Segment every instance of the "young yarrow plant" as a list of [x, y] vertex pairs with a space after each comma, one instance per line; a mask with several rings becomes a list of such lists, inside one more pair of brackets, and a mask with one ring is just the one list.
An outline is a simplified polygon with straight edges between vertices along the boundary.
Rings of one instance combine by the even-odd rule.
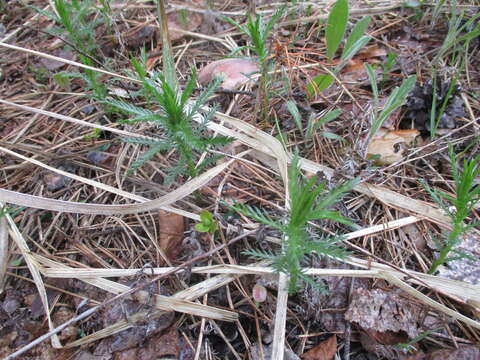
[[[101, 24], [109, 22], [108, 14], [102, 13], [102, 16], [97, 16], [96, 2], [91, 0], [82, 1], [76, 0], [69, 1], [63, 0], [54, 0], [55, 12], [52, 13], [37, 9], [41, 14], [46, 16], [56, 22], [60, 27], [52, 30], [53, 35], [59, 36], [67, 42], [75, 50], [79, 53], [79, 61], [85, 65], [92, 66], [102, 64], [98, 59], [98, 53], [99, 47], [96, 41], [96, 33], [95, 29]], [[107, 93], [106, 87], [99, 81], [100, 76], [99, 73], [91, 70], [85, 69], [83, 73], [63, 73], [61, 77], [57, 76], [57, 79], [72, 77], [80, 78], [86, 82], [88, 87], [92, 91], [95, 98], [102, 100], [106, 97]]]
[[128, 114], [134, 115], [133, 119], [123, 120], [129, 124], [147, 121], [152, 122], [164, 131], [164, 138], [158, 140], [148, 140], [139, 138], [131, 139], [125, 139], [125, 141], [149, 146], [149, 150], [142, 154], [138, 160], [133, 163], [130, 170], [135, 170], [143, 165], [159, 152], [176, 148], [179, 157], [177, 165], [172, 169], [166, 182], [170, 182], [179, 174], [195, 177], [209, 164], [214, 161], [215, 157], [206, 158], [197, 166], [197, 153], [206, 151], [210, 146], [219, 146], [228, 144], [232, 139], [220, 136], [214, 137], [205, 134], [206, 124], [213, 116], [215, 108], [203, 115], [203, 122], [198, 124], [192, 119], [198, 115], [201, 108], [213, 93], [221, 80], [218, 79], [202, 92], [194, 102], [189, 102], [196, 85], [196, 74], [194, 70], [183, 91], [178, 89], [176, 85], [171, 85], [162, 73], [154, 73], [152, 77], [148, 77], [144, 66], [134, 58], [132, 64], [143, 85], [143, 92], [149, 102], [158, 106], [158, 110], [150, 110], [119, 100], [109, 99], [107, 103]]
[[256, 15], [255, 20], [249, 13], [246, 24], [242, 25], [230, 18], [226, 17], [225, 19], [243, 33], [249, 37], [252, 45], [240, 47], [234, 51], [237, 52], [247, 48], [254, 52], [258, 59], [260, 71], [260, 77], [258, 91], [259, 93], [256, 112], [263, 123], [268, 123], [269, 102], [269, 98], [271, 90], [271, 77], [269, 73], [273, 68], [274, 62], [271, 58], [270, 50], [267, 41], [275, 25], [283, 15], [287, 6], [283, 6], [273, 14], [266, 23], [261, 15]]
[[331, 220], [349, 225], [353, 225], [351, 221], [343, 216], [338, 212], [330, 209], [339, 201], [344, 193], [352, 189], [356, 181], [349, 181], [333, 189], [327, 189], [325, 183], [317, 184], [317, 175], [308, 179], [304, 178], [298, 167], [298, 159], [294, 158], [288, 172], [290, 199], [290, 209], [285, 217], [281, 219], [274, 219], [263, 210], [243, 204], [236, 204], [232, 206], [234, 210], [247, 216], [258, 222], [281, 232], [285, 241], [283, 250], [275, 254], [254, 250], [245, 252], [257, 259], [270, 260], [274, 269], [278, 272], [282, 272], [290, 276], [289, 290], [292, 294], [297, 290], [299, 279], [318, 288], [319, 284], [302, 271], [302, 263], [306, 256], [316, 253], [321, 256], [326, 256], [339, 259], [347, 255], [347, 251], [338, 244], [341, 240], [341, 236], [319, 236], [311, 237], [308, 227], [308, 222], [316, 220]]
[[[457, 158], [451, 145], [449, 145], [449, 154], [454, 182], [455, 197], [437, 189], [433, 189], [424, 182], [422, 183], [432, 197], [451, 219], [452, 223], [452, 228], [441, 241], [437, 241], [439, 252], [438, 256], [432, 263], [429, 273], [432, 274], [442, 265], [451, 261], [469, 256], [454, 249], [461, 242], [461, 236], [473, 228], [480, 226], [480, 221], [475, 221], [465, 225], [465, 221], [480, 200], [480, 184], [476, 183], [477, 179], [480, 175], [480, 155], [470, 159], [463, 161], [463, 172], [460, 168], [457, 162]], [[453, 257], [451, 253], [455, 254]]]

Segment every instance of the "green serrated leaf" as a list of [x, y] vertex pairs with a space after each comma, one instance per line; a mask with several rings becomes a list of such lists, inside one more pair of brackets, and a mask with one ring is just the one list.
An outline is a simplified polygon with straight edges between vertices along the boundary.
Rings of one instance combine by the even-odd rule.
[[327, 57], [332, 59], [340, 44], [342, 40], [346, 30], [348, 19], [348, 14], [349, 10], [348, 5], [348, 0], [337, 0], [333, 6], [331, 10], [328, 18], [325, 32], [327, 48]]

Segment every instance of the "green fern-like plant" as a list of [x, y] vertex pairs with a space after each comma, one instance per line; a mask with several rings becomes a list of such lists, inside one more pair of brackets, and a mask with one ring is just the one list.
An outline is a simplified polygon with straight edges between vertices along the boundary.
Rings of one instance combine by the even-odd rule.
[[276, 254], [255, 250], [245, 252], [255, 258], [265, 260], [270, 260], [274, 269], [290, 276], [289, 290], [292, 294], [297, 290], [299, 279], [318, 288], [318, 283], [304, 273], [301, 265], [306, 256], [315, 253], [321, 256], [326, 256], [339, 259], [348, 255], [345, 249], [339, 245], [342, 237], [321, 235], [312, 237], [310, 233], [308, 223], [315, 220], [330, 220], [349, 225], [354, 225], [351, 221], [336, 211], [330, 209], [336, 204], [346, 192], [351, 190], [355, 184], [356, 180], [349, 181], [333, 189], [327, 189], [324, 183], [318, 184], [317, 175], [305, 180], [298, 167], [298, 160], [295, 156], [288, 171], [290, 196], [291, 200], [289, 213], [282, 219], [274, 219], [263, 210], [243, 204], [236, 204], [232, 206], [234, 210], [245, 215], [262, 224], [266, 225], [283, 233], [285, 243], [282, 251]]
[[131, 170], [137, 169], [143, 165], [159, 152], [169, 150], [173, 148], [177, 150], [179, 157], [177, 165], [169, 172], [174, 175], [168, 179], [172, 180], [177, 175], [183, 174], [194, 177], [216, 158], [208, 157], [196, 167], [197, 153], [206, 151], [211, 146], [220, 146], [228, 144], [232, 139], [220, 136], [213, 137], [206, 134], [206, 125], [215, 112], [215, 108], [203, 115], [204, 122], [198, 124], [193, 120], [194, 116], [198, 115], [201, 108], [213, 93], [221, 80], [214, 81], [206, 90], [201, 93], [194, 102], [189, 102], [196, 85], [196, 74], [194, 70], [183, 91], [175, 85], [170, 84], [162, 73], [154, 73], [152, 77], [148, 77], [144, 65], [134, 58], [132, 64], [143, 86], [142, 91], [150, 104], [155, 105], [160, 109], [154, 111], [120, 100], [109, 99], [105, 102], [117, 109], [133, 116], [133, 118], [124, 120], [125, 123], [152, 122], [158, 126], [163, 132], [163, 138], [156, 141], [141, 139], [125, 139], [127, 141], [148, 146], [149, 150], [142, 154], [138, 160], [133, 163]]
[[[455, 197], [437, 189], [433, 189], [424, 182], [423, 185], [432, 197], [451, 219], [452, 223], [452, 229], [448, 232], [443, 240], [437, 242], [439, 250], [438, 256], [433, 262], [429, 271], [430, 274], [435, 273], [438, 267], [451, 261], [470, 256], [456, 250], [455, 247], [460, 243], [461, 235], [476, 227], [480, 226], [480, 221], [474, 221], [469, 224], [465, 224], [465, 221], [480, 200], [480, 185], [476, 184], [476, 180], [480, 175], [480, 155], [470, 159], [463, 161], [463, 172], [460, 168], [457, 162], [457, 157], [454, 152], [453, 147], [449, 144], [449, 154], [455, 190]], [[457, 254], [452, 256], [452, 253]]]

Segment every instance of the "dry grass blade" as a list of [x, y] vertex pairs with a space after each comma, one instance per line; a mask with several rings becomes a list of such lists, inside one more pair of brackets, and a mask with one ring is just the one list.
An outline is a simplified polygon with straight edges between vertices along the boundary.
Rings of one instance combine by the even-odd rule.
[[[234, 160], [230, 160], [211, 169], [164, 196], [157, 199], [144, 202], [139, 204], [119, 205], [110, 205], [82, 204], [73, 202], [49, 199], [37, 196], [29, 195], [3, 189], [0, 189], [0, 200], [8, 203], [40, 209], [55, 211], [86, 214], [110, 215], [117, 214], [130, 214], [156, 210], [169, 205], [185, 197], [200, 188], [213, 178], [229, 167]], [[7, 149], [0, 149], [4, 151]]]
[[9, 251], [8, 232], [8, 227], [7, 220], [5, 215], [7, 210], [6, 207], [0, 206], [0, 294], [3, 293], [6, 276], [7, 267]]
[[[238, 319], [238, 314], [227, 310], [214, 308], [214, 307], [198, 304], [186, 300], [155, 294], [152, 299], [147, 291], [141, 290], [132, 295], [132, 298], [140, 302], [148, 305], [152, 304], [157, 309], [165, 311], [175, 311], [208, 318], [225, 321], [234, 321]], [[130, 287], [119, 283], [98, 277], [92, 277], [90, 278], [79, 278], [83, 281], [113, 294], [120, 294], [130, 290]], [[55, 267], [59, 269], [71, 270], [72, 268], [37, 255], [35, 258], [40, 263]], [[40, 267], [40, 272], [44, 272], [43, 267]]]
[[[47, 318], [49, 328], [51, 331], [55, 327], [50, 316], [50, 309], [48, 303], [48, 299], [46, 291], [39, 269], [39, 265], [33, 256], [25, 240], [11, 216], [7, 213], [5, 217], [10, 228], [9, 232], [13, 240], [21, 252], [35, 283]], [[53, 347], [61, 349], [62, 345], [57, 335], [51, 337]], [[0, 206], [2, 207], [5, 205], [0, 202]]]
[[[36, 165], [53, 172], [81, 182], [117, 195], [143, 203], [149, 201], [149, 199], [124, 191], [115, 187], [76, 175], [47, 165], [37, 160], [29, 158], [8, 149], [0, 147], [0, 150], [11, 155]], [[197, 221], [201, 218], [196, 214], [166, 205], [159, 208], [172, 213], [174, 213]]]
[[[171, 298], [188, 300], [192, 301], [235, 280], [236, 276], [226, 275], [219, 275], [198, 283], [190, 288], [180, 291], [172, 296]], [[134, 327], [134, 321], [122, 320], [105, 328], [66, 345], [64, 346], [70, 348], [84, 345], [98, 340], [118, 333], [121, 331]], [[154, 319], [164, 314], [166, 312], [157, 310], [152, 312], [141, 312], [131, 315], [131, 320], [143, 320], [147, 315], [149, 319]]]
[[122, 136], [131, 137], [136, 137], [149, 139], [156, 140], [155, 138], [142, 135], [118, 129], [97, 124], [91, 123], [71, 117], [37, 108], [27, 106], [11, 102], [6, 100], [0, 99], [0, 103], [6, 105], [38, 114], [73, 123], [83, 126], [87, 127], [106, 131], [117, 134]]
[[90, 66], [77, 62], [55, 56], [33, 50], [24, 48], [17, 46], [5, 43], [0, 41], [0, 47], [8, 48], [8, 49], [25, 52], [34, 55], [48, 59], [71, 65], [88, 70], [92, 70], [93, 71], [102, 73], [111, 76], [116, 77], [136, 83], [140, 83], [140, 81], [136, 79], [121, 75]]

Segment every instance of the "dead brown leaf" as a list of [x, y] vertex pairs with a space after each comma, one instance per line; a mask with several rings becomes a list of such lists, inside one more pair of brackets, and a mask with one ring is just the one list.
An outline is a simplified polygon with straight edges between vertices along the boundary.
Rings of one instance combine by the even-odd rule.
[[367, 148], [367, 158], [374, 158], [379, 157], [375, 160], [378, 165], [390, 164], [402, 160], [407, 146], [411, 145], [419, 134], [419, 133], [416, 129], [408, 130], [399, 130], [391, 131], [384, 129], [380, 129], [369, 144]]
[[323, 341], [307, 352], [302, 355], [302, 359], [309, 360], [332, 360], [334, 357], [337, 350], [337, 344], [336, 335], [334, 335], [327, 339], [328, 340]]
[[161, 249], [165, 252], [169, 259], [175, 259], [179, 254], [181, 250], [181, 246], [183, 239], [183, 235], [185, 228], [184, 217], [180, 215], [168, 212], [161, 210], [159, 213], [159, 245]]
[[161, 335], [157, 335], [151, 338], [147, 345], [148, 346], [143, 346], [138, 349], [137, 360], [145, 360], [162, 358], [168, 356], [173, 356], [176, 358], [178, 358], [180, 350], [180, 342], [179, 338], [178, 333], [175, 327], [171, 327], [168, 332]]
[[157, 27], [146, 25], [148, 26], [142, 25], [135, 27], [131, 29], [127, 32], [123, 34], [125, 41], [126, 45], [132, 48], [137, 48], [142, 46], [146, 43], [154, 39], [157, 31]]
[[250, 75], [258, 71], [258, 66], [255, 60], [247, 59], [231, 58], [229, 59], [224, 59], [215, 61], [205, 66], [199, 73], [198, 78], [199, 84], [206, 84], [213, 80], [215, 77], [219, 76], [223, 77], [223, 81], [221, 87], [225, 89], [232, 90], [237, 88], [248, 81]]
[[372, 64], [381, 62], [379, 58], [387, 55], [386, 50], [377, 46], [372, 46], [360, 52], [352, 59], [348, 62], [347, 66], [343, 69], [342, 74], [342, 81], [359, 81], [367, 79], [367, 73], [365, 67], [365, 63], [369, 63]]
[[[75, 316], [75, 313], [70, 309], [66, 307], [60, 307], [53, 315], [53, 319], [55, 324], [62, 324], [66, 322]], [[59, 339], [63, 342], [69, 342], [75, 340], [80, 330], [74, 325], [70, 325], [61, 331], [59, 335]]]

